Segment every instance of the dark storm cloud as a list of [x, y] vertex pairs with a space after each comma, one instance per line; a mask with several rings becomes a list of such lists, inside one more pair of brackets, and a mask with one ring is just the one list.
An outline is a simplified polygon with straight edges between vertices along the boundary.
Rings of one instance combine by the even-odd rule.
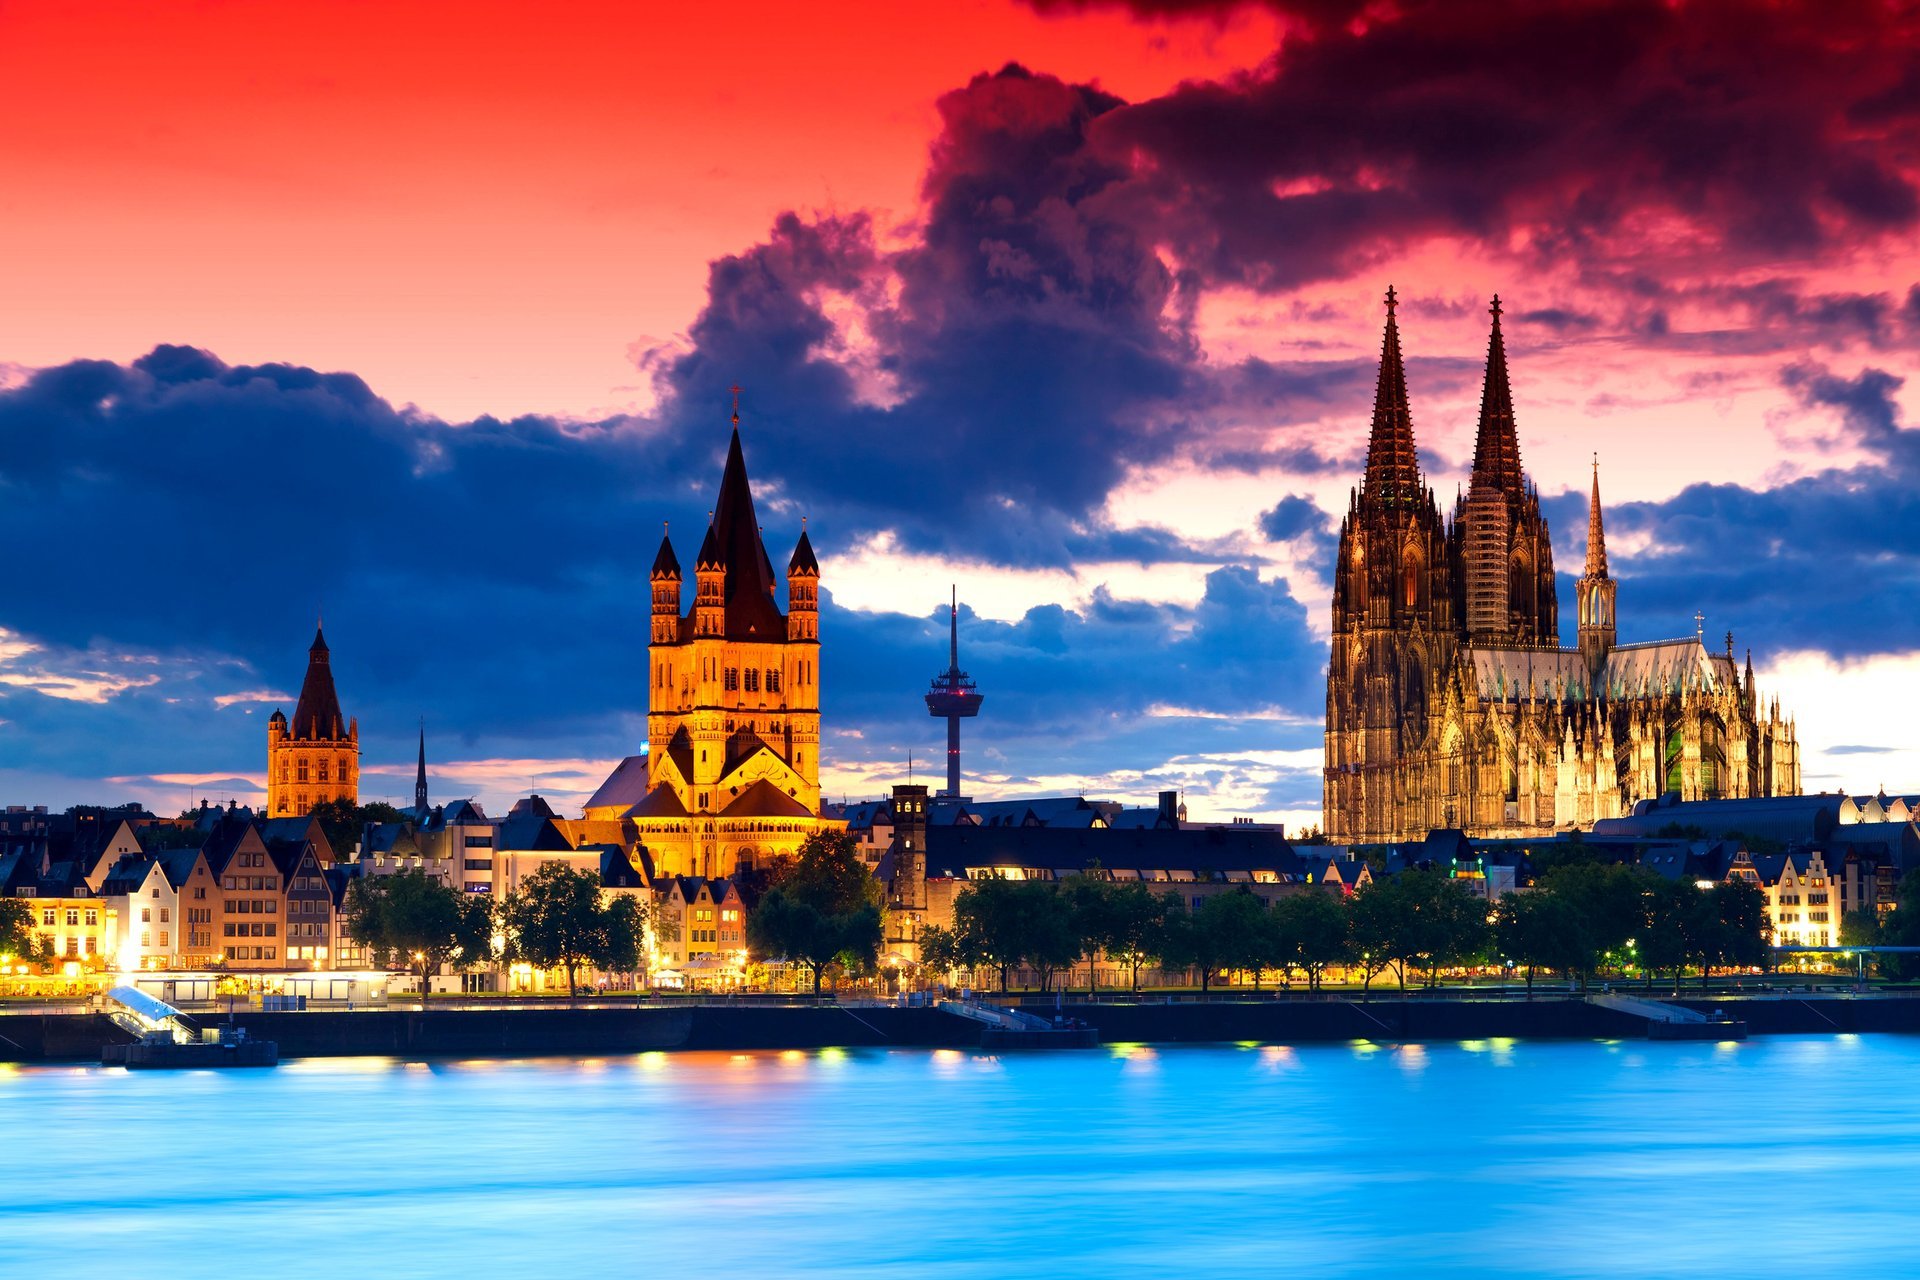
[[[298, 687], [315, 612], [324, 607], [344, 704], [361, 720], [370, 763], [405, 759], [418, 715], [428, 716], [434, 756], [606, 757], [631, 751], [642, 737], [648, 570], [663, 513], [679, 521], [683, 562], [718, 478], [718, 431], [676, 446], [655, 422], [568, 423], [536, 417], [455, 425], [394, 409], [357, 378], [285, 365], [228, 366], [206, 351], [163, 346], [129, 366], [87, 360], [40, 371], [0, 396], [0, 543], [34, 571], [33, 590], [10, 592], [0, 626], [39, 648], [9, 669], [112, 677], [119, 687], [101, 702], [74, 701], [0, 683], [0, 766], [105, 776], [254, 770], [269, 702], [216, 706], [219, 697]], [[1074, 724], [1115, 723], [1171, 699], [1222, 710], [1268, 665], [1285, 674], [1259, 680], [1268, 697], [1304, 695], [1313, 683], [1317, 647], [1284, 584], [1262, 584], [1250, 569], [1217, 569], [1197, 609], [1099, 600], [1079, 611], [1048, 605], [1013, 623], [969, 623], [968, 652], [992, 669], [1006, 740], [1033, 744]], [[924, 617], [842, 610], [831, 602], [836, 536], [814, 525], [827, 576], [828, 708], [838, 727], [909, 743], [929, 732], [915, 697], [942, 652]], [[1166, 529], [1071, 530], [1068, 553], [1084, 559], [1213, 563]], [[798, 487], [766, 461], [750, 429], [748, 465], [766, 493]], [[859, 484], [835, 495], [848, 523], [883, 527], [889, 504], [861, 513]], [[762, 513], [776, 560], [794, 532]]]
[[[691, 350], [661, 361], [656, 371], [668, 421], [679, 430], [697, 430], [732, 379], [749, 369], [748, 418], [759, 453], [799, 496], [853, 534], [891, 528], [910, 549], [981, 555], [1003, 563], [1064, 565], [1126, 468], [1166, 457], [1186, 436], [1163, 417], [1200, 393], [1175, 280], [1146, 240], [1106, 198], [1127, 173], [1087, 147], [1088, 128], [1119, 103], [1105, 94], [1011, 66], [946, 95], [923, 186], [924, 213], [908, 246], [880, 255], [865, 220], [782, 218], [769, 242], [713, 265], [707, 306], [690, 330]], [[855, 377], [828, 309], [842, 298], [861, 304], [874, 346], [871, 375], [892, 389], [881, 408]]]
[[[1920, 586], [1920, 433], [1903, 425], [1895, 394], [1903, 380], [1875, 367], [1845, 378], [1817, 364], [1805, 363], [1786, 369], [1782, 380], [1805, 408], [1835, 418], [1849, 444], [1870, 458], [1859, 466], [1829, 470], [1762, 492], [1731, 484], [1695, 484], [1665, 502], [1608, 506], [1608, 529], [1650, 535], [1651, 550], [1629, 557], [1613, 556], [1615, 574], [1622, 579], [1620, 616], [1663, 634], [1686, 634], [1696, 608], [1707, 614], [1710, 639], [1730, 627], [1759, 650], [1814, 647], [1843, 657], [1905, 651], [1913, 647], [1914, 597]], [[1567, 495], [1553, 508], [1562, 530], [1573, 528], [1575, 496]], [[1622, 635], [1622, 640], [1657, 638], [1649, 634]], [[1578, 559], [1560, 562], [1577, 571]]]
[[[1220, 716], [1273, 707], [1316, 709], [1323, 695], [1325, 647], [1309, 633], [1305, 609], [1280, 581], [1263, 581], [1251, 567], [1231, 564], [1208, 574], [1202, 598], [1194, 608], [1115, 599], [1100, 592], [1083, 610], [1043, 604], [1011, 622], [977, 618], [963, 603], [960, 628], [961, 662], [988, 695], [996, 736], [1032, 744], [1062, 758], [1073, 754], [1089, 772], [1109, 734], [1121, 732], [1150, 707], [1170, 706]], [[865, 678], [838, 677], [841, 708], [887, 743], [934, 742], [917, 695], [946, 658], [947, 624], [945, 608], [922, 617], [832, 612], [823, 620], [835, 629], [836, 661]], [[1188, 748], [1164, 741], [1156, 746], [1162, 760]], [[1110, 756], [1101, 769], [1124, 763]]]
[[[1256, 74], [1199, 84], [1106, 114], [1094, 127], [1095, 145], [1137, 163], [1144, 218], [1207, 278], [1273, 288], [1344, 275], [1430, 236], [1462, 237], [1502, 247], [1523, 238], [1542, 262], [1635, 257], [1644, 247], [1641, 223], [1650, 215], [1682, 218], [1703, 252], [1734, 260], [1814, 252], [1839, 242], [1911, 230], [1920, 211], [1912, 177], [1920, 154], [1913, 13], [1906, 7], [1867, 3], [1673, 4], [1636, 0], [1544, 5], [1514, 0], [1432, 1], [1371, 7], [1355, 22], [1353, 6], [1274, 5], [1305, 20]], [[1133, 3], [1136, 13], [1226, 12], [1240, 5]]]

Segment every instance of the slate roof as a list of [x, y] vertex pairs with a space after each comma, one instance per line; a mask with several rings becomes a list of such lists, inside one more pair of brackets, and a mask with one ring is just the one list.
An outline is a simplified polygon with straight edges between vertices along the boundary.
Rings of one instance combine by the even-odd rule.
[[875, 825], [891, 825], [893, 821], [891, 800], [883, 799], [843, 805], [839, 809], [839, 815], [844, 818], [849, 830], [870, 830]]
[[1631, 816], [1595, 822], [1593, 832], [1596, 837], [1654, 837], [1667, 827], [1696, 828], [1714, 838], [1738, 833], [1750, 838], [1776, 840], [1786, 843], [1829, 839], [1840, 826], [1841, 806], [1851, 807], [1851, 801], [1839, 794], [1680, 802], [1665, 797], [1637, 803]]
[[623, 816], [638, 819], [683, 818], [689, 816], [689, 812], [680, 799], [678, 794], [670, 784], [662, 783], [638, 802], [627, 809]]
[[807, 807], [763, 777], [751, 784], [720, 811], [720, 816], [730, 818], [753, 817], [788, 817], [803, 818], [812, 816]]
[[628, 756], [622, 759], [585, 804], [585, 809], [614, 808], [623, 810], [644, 800], [648, 794], [649, 757], [644, 754]]
[[500, 822], [495, 848], [502, 851], [571, 851], [573, 847], [551, 817], [523, 811]]
[[330, 667], [330, 653], [321, 629], [317, 628], [315, 637], [309, 652], [310, 660], [290, 726], [290, 736], [296, 739], [340, 739], [346, 736], [347, 724], [342, 716]]
[[601, 850], [600, 872], [602, 887], [612, 889], [642, 889], [647, 887], [647, 880], [633, 865], [622, 850], [617, 845], [602, 845]]
[[102, 884], [100, 892], [101, 896], [121, 896], [137, 892], [144, 886], [158, 862], [156, 858], [127, 856], [121, 859], [109, 872]]
[[477, 803], [470, 799], [462, 799], [446, 805], [442, 813], [442, 825], [468, 825], [485, 824], [491, 821]]

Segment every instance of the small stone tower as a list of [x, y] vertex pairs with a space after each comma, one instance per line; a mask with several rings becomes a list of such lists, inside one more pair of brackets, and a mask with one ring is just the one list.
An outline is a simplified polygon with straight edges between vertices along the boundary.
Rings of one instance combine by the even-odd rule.
[[892, 877], [888, 885], [887, 949], [917, 961], [920, 932], [928, 906], [926, 853], [928, 820], [928, 788], [923, 784], [903, 784], [893, 787], [892, 804], [894, 828]]
[[1590, 673], [1597, 677], [1616, 639], [1615, 602], [1617, 585], [1608, 572], [1596, 456], [1590, 500], [1589, 529], [1584, 575], [1577, 581], [1578, 646]]

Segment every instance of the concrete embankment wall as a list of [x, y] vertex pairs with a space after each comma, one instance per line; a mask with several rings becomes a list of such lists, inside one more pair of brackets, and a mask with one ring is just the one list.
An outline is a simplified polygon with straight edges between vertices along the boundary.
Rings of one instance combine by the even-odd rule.
[[1066, 1005], [1064, 1011], [1097, 1027], [1106, 1042], [1195, 1042], [1250, 1041], [1299, 1043], [1348, 1041], [1357, 1039], [1424, 1041], [1502, 1038], [1608, 1038], [1644, 1036], [1642, 1019], [1568, 999], [1506, 1002], [1390, 1000], [1241, 1003], [1177, 1003], [1169, 1005]]
[[[576, 1056], [667, 1050], [745, 1051], [847, 1047], [967, 1047], [979, 1044], [980, 1026], [930, 1008], [742, 1005], [660, 1005], [638, 1008], [521, 1008], [412, 1011], [401, 1009], [287, 1013], [237, 1012], [232, 1019], [252, 1036], [277, 1041], [283, 1057], [384, 1055], [410, 1058]], [[1168, 1004], [1064, 1004], [1063, 1011], [1095, 1026], [1105, 1042], [1201, 1043], [1246, 1041], [1301, 1044], [1351, 1041], [1437, 1041], [1504, 1038], [1642, 1038], [1646, 1027], [1638, 1017], [1565, 998], [1489, 1001], [1389, 998], [1370, 1001], [1187, 1002]], [[1842, 1032], [1920, 1032], [1920, 998], [1816, 999], [1689, 999], [1673, 1001], [1706, 1013], [1721, 1008], [1756, 1034], [1828, 1034]], [[101, 1046], [129, 1038], [101, 1014], [0, 1014], [0, 1061], [98, 1060]], [[226, 1022], [226, 1015], [198, 1015], [203, 1026]]]
[[[371, 1055], [422, 1058], [568, 1056], [633, 1053], [654, 1050], [710, 1050], [805, 1049], [844, 1046], [959, 1047], [979, 1043], [978, 1027], [933, 1009], [760, 1006], [665, 1005], [639, 1008], [520, 1008], [417, 1011], [404, 1009], [290, 1012], [236, 1011], [231, 1020], [251, 1037], [277, 1042], [282, 1058]], [[107, 1018], [93, 1014], [25, 1014], [0, 1017], [0, 1061], [98, 1060], [101, 1046], [130, 1039]], [[201, 1026], [226, 1025], [225, 1013], [192, 1015]]]

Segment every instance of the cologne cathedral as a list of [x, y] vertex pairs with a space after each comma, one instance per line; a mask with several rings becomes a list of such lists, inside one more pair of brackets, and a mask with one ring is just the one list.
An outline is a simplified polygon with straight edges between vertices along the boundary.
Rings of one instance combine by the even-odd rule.
[[1701, 637], [1616, 644], [1616, 583], [1608, 574], [1597, 464], [1591, 493], [1585, 571], [1576, 584], [1577, 645], [1562, 648], [1551, 542], [1537, 491], [1522, 468], [1496, 297], [1470, 483], [1445, 519], [1417, 461], [1393, 294], [1391, 289], [1364, 477], [1342, 524], [1333, 590], [1325, 749], [1324, 814], [1328, 837], [1339, 843], [1382, 843], [1423, 838], [1433, 828], [1458, 828], [1480, 836], [1530, 836], [1592, 825], [1669, 791], [1686, 800], [1798, 794], [1801, 770], [1793, 723], [1755, 693], [1750, 652], [1741, 671], [1729, 633], [1724, 651], [1711, 651]]

